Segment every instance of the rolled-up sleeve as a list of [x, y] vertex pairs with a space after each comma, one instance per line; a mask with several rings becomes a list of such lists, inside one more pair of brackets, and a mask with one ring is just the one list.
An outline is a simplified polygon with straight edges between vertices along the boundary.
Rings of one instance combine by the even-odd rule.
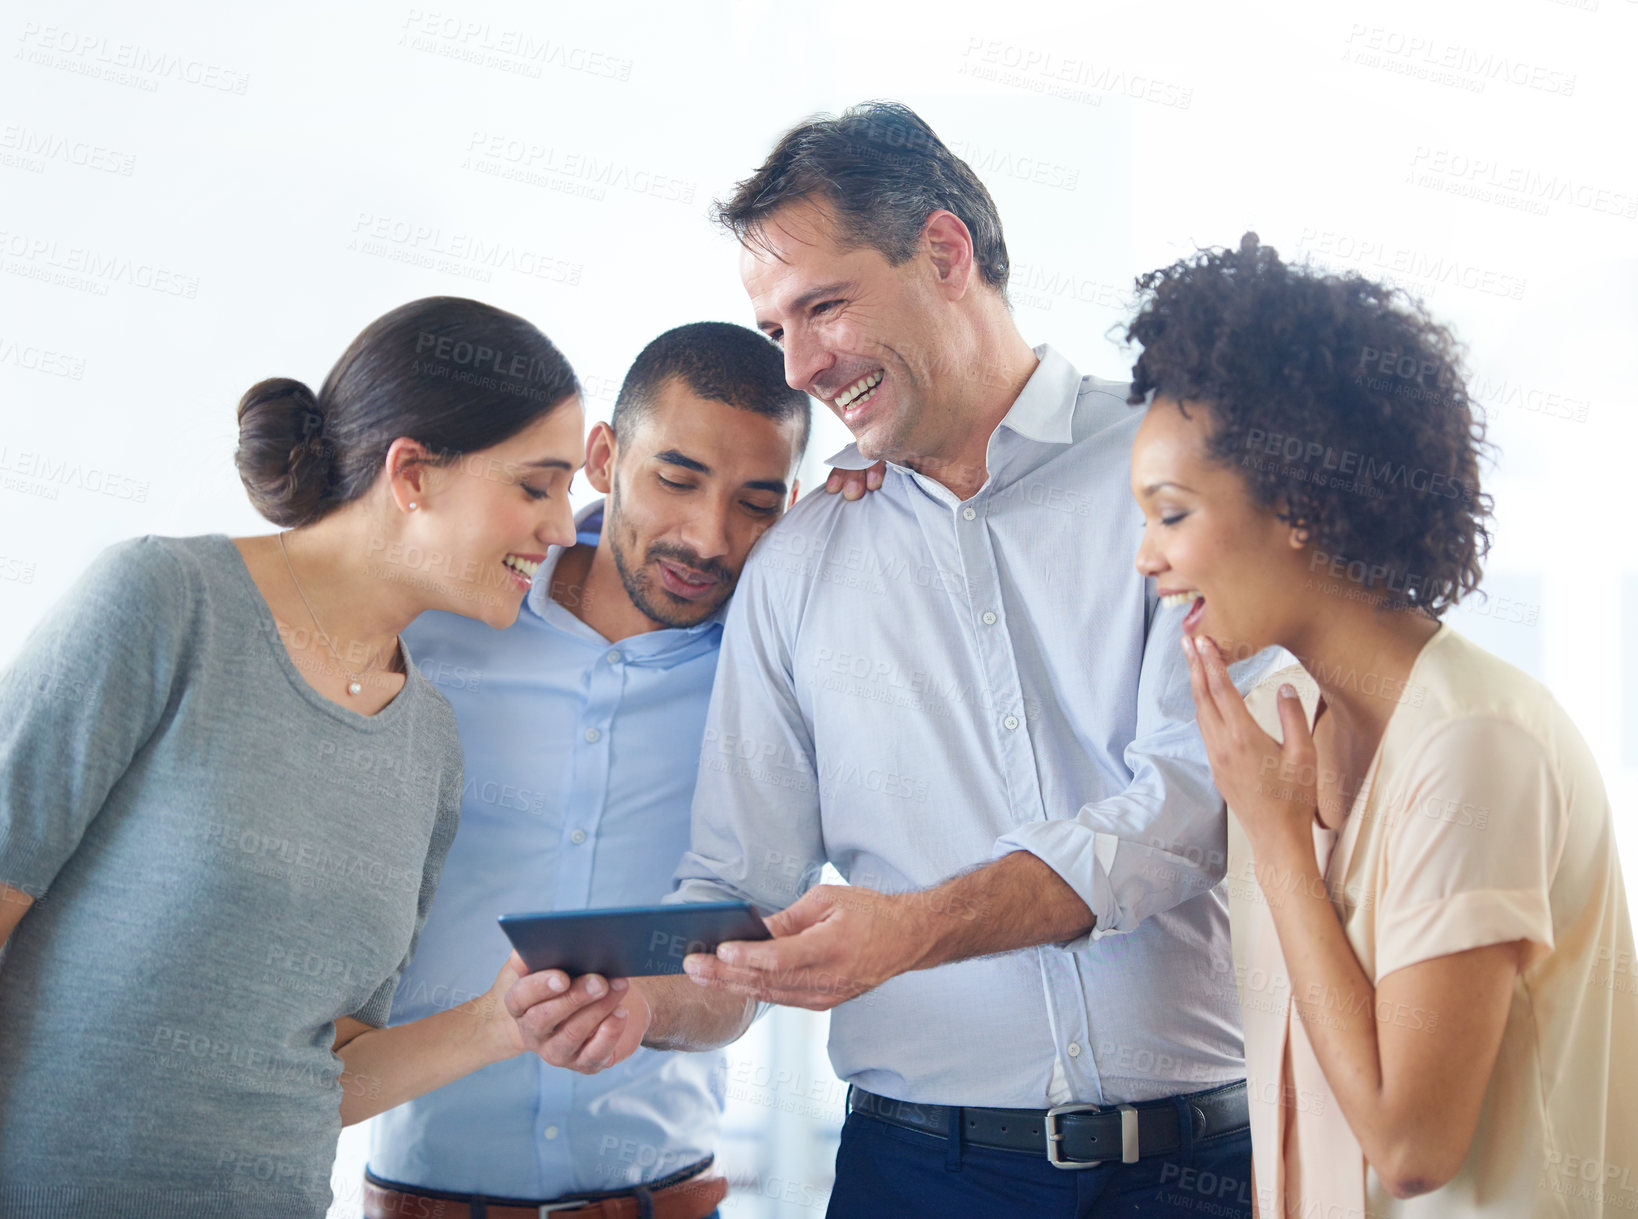
[[675, 872], [676, 887], [667, 902], [745, 900], [765, 915], [789, 905], [814, 884], [825, 861], [813, 735], [799, 702], [792, 669], [792, 646], [799, 572], [788, 553], [764, 542], [746, 565], [728, 613], [707, 718], [692, 809], [691, 845]]
[[1492, 717], [1472, 716], [1446, 722], [1428, 732], [1407, 769], [1399, 800], [1390, 799], [1380, 814], [1389, 824], [1388, 864], [1377, 904], [1376, 982], [1397, 970], [1442, 956], [1511, 941], [1527, 941], [1529, 962], [1540, 958], [1555, 947], [1550, 891], [1568, 830], [1567, 803], [1546, 747], [1520, 725]]
[[[1059, 945], [1074, 952], [1107, 935], [1131, 932], [1144, 919], [1213, 889], [1223, 878], [1226, 865], [1225, 806], [1212, 781], [1210, 765], [1197, 727], [1187, 665], [1180, 646], [1182, 614], [1162, 610], [1151, 617], [1140, 671], [1135, 732], [1122, 757], [1131, 778], [1124, 791], [1082, 805], [1074, 815], [1023, 824], [996, 842], [996, 857], [1022, 849], [1039, 857], [1086, 902], [1096, 921], [1090, 933]], [[1291, 658], [1280, 649], [1268, 649], [1230, 665], [1230, 676], [1242, 694]]]

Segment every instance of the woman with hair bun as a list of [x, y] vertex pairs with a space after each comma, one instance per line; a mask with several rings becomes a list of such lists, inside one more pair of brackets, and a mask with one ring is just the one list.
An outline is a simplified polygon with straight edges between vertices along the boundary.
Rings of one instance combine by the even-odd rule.
[[[1442, 614], [1479, 585], [1490, 504], [1477, 483], [1484, 428], [1471, 408], [1452, 336], [1396, 291], [1355, 275], [1331, 276], [1287, 265], [1248, 233], [1237, 250], [1211, 250], [1140, 278], [1141, 307], [1127, 334], [1144, 346], [1134, 369], [1133, 403], [1153, 397], [1133, 445], [1132, 488], [1147, 520], [1136, 564], [1182, 621], [1197, 718], [1230, 817], [1228, 894], [1234, 970], [1242, 1001], [1257, 1203], [1263, 1216], [1597, 1216], [1638, 1206], [1638, 989], [1631, 927], [1606, 792], [1587, 744], [1545, 687], [1441, 623]], [[1273, 645], [1300, 660], [1240, 699], [1224, 661]]]
[[240, 401], [237, 464], [252, 503], [284, 532], [258, 537], [139, 538], [110, 547], [26, 642], [0, 693], [0, 1216], [323, 1216], [339, 1129], [523, 1048], [501, 998], [514, 976], [503, 968], [489, 993], [435, 996], [439, 1015], [383, 1029], [397, 980], [426, 915], [459, 815], [463, 763], [452, 710], [398, 641], [399, 630], [428, 608], [510, 625], [547, 546], [574, 541], [568, 486], [583, 457], [583, 413], [572, 368], [546, 337], [520, 318], [474, 301], [441, 297], [412, 302], [377, 319], [353, 341], [316, 395], [296, 380], [264, 380]]

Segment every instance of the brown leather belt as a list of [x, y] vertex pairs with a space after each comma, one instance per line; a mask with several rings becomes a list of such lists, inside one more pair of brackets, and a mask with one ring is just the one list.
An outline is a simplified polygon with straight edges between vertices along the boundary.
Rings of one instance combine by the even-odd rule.
[[417, 1189], [383, 1181], [366, 1171], [363, 1202], [364, 1219], [543, 1219], [562, 1215], [567, 1219], [706, 1219], [729, 1192], [725, 1176], [707, 1173], [710, 1159], [646, 1186], [626, 1190], [571, 1195], [545, 1202]]

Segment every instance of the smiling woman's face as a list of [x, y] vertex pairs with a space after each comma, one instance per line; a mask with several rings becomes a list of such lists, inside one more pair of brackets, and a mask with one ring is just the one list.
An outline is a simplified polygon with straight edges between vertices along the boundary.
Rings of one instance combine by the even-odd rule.
[[1208, 458], [1206, 444], [1212, 422], [1208, 406], [1193, 402], [1185, 415], [1176, 400], [1156, 397], [1134, 439], [1131, 467], [1131, 491], [1145, 515], [1145, 529], [1135, 562], [1139, 572], [1155, 579], [1159, 594], [1181, 598], [1174, 604], [1187, 608], [1184, 631], [1212, 638], [1231, 660], [1289, 637], [1289, 628], [1314, 600], [1303, 592], [1307, 573], [1307, 551], [1294, 530], [1270, 509], [1254, 503], [1239, 472]]

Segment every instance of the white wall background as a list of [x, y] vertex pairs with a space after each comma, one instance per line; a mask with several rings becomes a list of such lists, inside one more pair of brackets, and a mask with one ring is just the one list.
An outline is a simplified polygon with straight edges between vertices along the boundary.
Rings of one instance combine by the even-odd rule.
[[[1616, 806], [1628, 874], [1638, 879], [1638, 558], [1630, 512], [1638, 354], [1638, 167], [1634, 155], [1636, 0], [1279, 3], [871, 4], [351, 4], [5, 3], [0, 9], [0, 662], [104, 545], [133, 534], [261, 531], [231, 467], [234, 403], [254, 380], [280, 373], [318, 382], [357, 330], [389, 307], [433, 292], [473, 295], [535, 319], [583, 374], [592, 414], [605, 417], [629, 359], [662, 328], [704, 318], [750, 321], [730, 242], [705, 222], [707, 203], [753, 169], [783, 129], [806, 114], [884, 95], [908, 101], [985, 177], [1007, 225], [1020, 327], [1099, 375], [1123, 376], [1131, 360], [1109, 337], [1133, 275], [1253, 227], [1282, 253], [1389, 277], [1420, 293], [1468, 341], [1476, 395], [1491, 409], [1497, 527], [1487, 586], [1499, 599], [1453, 620], [1485, 645], [1547, 681], [1595, 749]], [[744, 1185], [728, 1208], [734, 1216], [812, 1214], [822, 1207], [841, 1096], [822, 1053], [823, 1019], [792, 1014], [763, 1024], [736, 1051], [730, 1165]], [[344, 1140], [336, 1214], [356, 1213], [357, 1137]], [[828, 416], [816, 431], [815, 458], [843, 442]]]

